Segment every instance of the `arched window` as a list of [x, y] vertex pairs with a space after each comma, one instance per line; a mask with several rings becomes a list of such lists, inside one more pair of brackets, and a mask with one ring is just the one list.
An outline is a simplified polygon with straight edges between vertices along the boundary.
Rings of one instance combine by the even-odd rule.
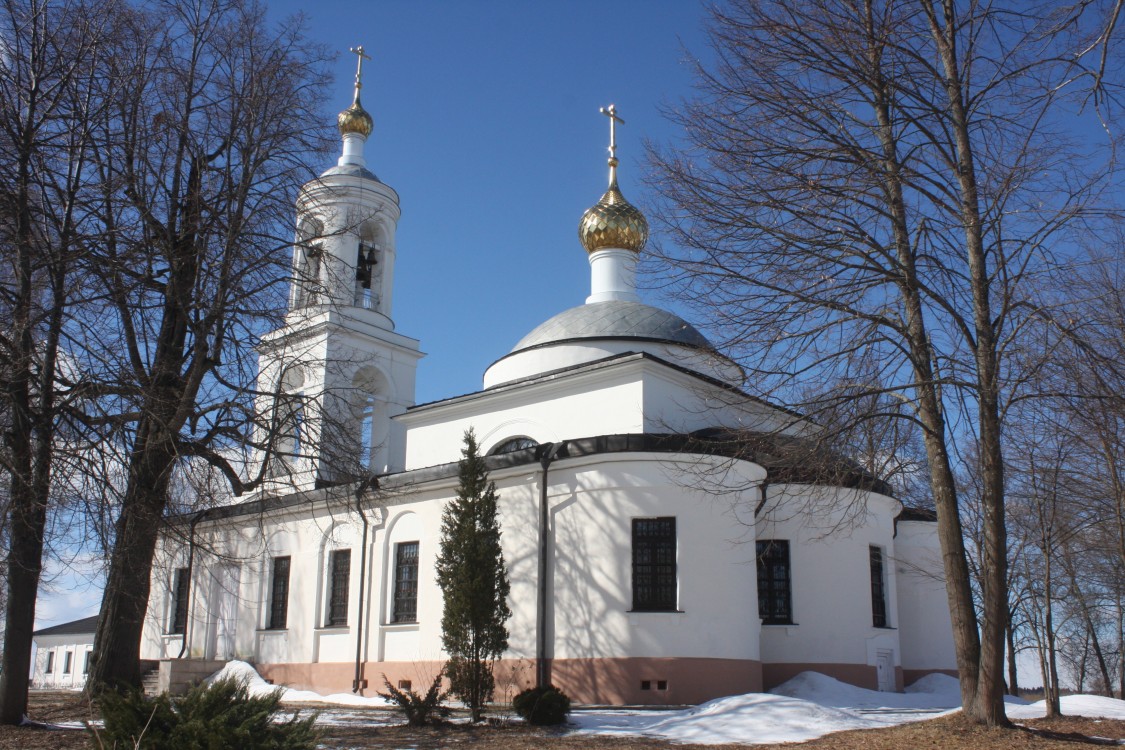
[[375, 446], [374, 426], [375, 406], [375, 398], [371, 395], [366, 395], [362, 408], [360, 426], [361, 456], [365, 466], [370, 462], [372, 453]]
[[355, 265], [355, 287], [353, 304], [358, 307], [378, 311], [381, 303], [384, 251], [387, 244], [385, 227], [376, 222], [367, 222], [360, 229], [358, 246]]
[[533, 439], [525, 436], [520, 436], [507, 439], [495, 446], [489, 453], [489, 455], [496, 455], [514, 452], [536, 447], [540, 444]]
[[373, 280], [377, 278], [378, 270], [379, 246], [369, 241], [359, 241], [356, 265], [356, 279], [354, 305], [366, 309], [374, 309], [377, 305], [377, 291], [373, 289]]
[[303, 219], [298, 227], [296, 240], [293, 287], [293, 304], [295, 308], [316, 304], [321, 284], [322, 262], [323, 251], [319, 244], [313, 242], [324, 233], [321, 223], [314, 219]]

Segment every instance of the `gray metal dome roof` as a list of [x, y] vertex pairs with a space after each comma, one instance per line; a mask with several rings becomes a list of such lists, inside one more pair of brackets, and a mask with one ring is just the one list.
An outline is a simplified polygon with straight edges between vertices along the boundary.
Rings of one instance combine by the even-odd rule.
[[337, 175], [358, 177], [380, 182], [377, 176], [372, 172], [364, 167], [352, 164], [348, 164], [341, 166], [335, 166], [322, 173], [320, 177], [324, 177]]
[[512, 349], [512, 353], [553, 343], [576, 339], [644, 339], [678, 344], [698, 349], [713, 350], [712, 344], [694, 327], [673, 313], [637, 302], [615, 300], [584, 304], [562, 312], [538, 326], [527, 335]]

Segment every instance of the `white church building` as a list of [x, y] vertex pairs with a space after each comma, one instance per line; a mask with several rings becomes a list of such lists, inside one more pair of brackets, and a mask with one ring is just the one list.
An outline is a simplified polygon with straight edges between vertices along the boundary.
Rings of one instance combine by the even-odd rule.
[[510, 647], [497, 666], [497, 699], [539, 682], [552, 682], [581, 704], [683, 704], [769, 688], [809, 669], [864, 687], [894, 691], [930, 672], [956, 673], [950, 622], [933, 517], [903, 508], [878, 480], [838, 457], [803, 450], [818, 429], [796, 413], [746, 394], [741, 369], [680, 316], [639, 301], [634, 272], [648, 235], [646, 219], [619, 191], [612, 105], [608, 191], [581, 219], [578, 233], [592, 269], [589, 296], [545, 322], [527, 321], [530, 332], [486, 369], [480, 391], [425, 404], [413, 403], [420, 342], [396, 331], [392, 314], [399, 196], [367, 168], [363, 150], [373, 122], [360, 103], [358, 73], [355, 100], [337, 119], [344, 145], [338, 163], [302, 189], [297, 204], [293, 286], [285, 324], [262, 339], [258, 404], [281, 455], [271, 460], [269, 485], [248, 501], [173, 520], [158, 551], [141, 657], [160, 661], [164, 686], [228, 659], [245, 659], [276, 684], [327, 692], [382, 690], [382, 678], [424, 689], [440, 668], [442, 593], [434, 581], [443, 506], [455, 495], [464, 432], [474, 429], [499, 493], [504, 554], [511, 585]]

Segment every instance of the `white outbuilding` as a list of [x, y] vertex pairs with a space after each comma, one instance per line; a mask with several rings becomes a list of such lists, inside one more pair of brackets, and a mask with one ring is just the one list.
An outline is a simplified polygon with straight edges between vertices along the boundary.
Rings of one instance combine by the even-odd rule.
[[80, 689], [84, 687], [89, 670], [97, 620], [94, 616], [37, 630], [33, 634], [33, 642], [37, 648], [31, 678], [32, 688], [57, 689]]
[[442, 509], [454, 495], [464, 432], [474, 429], [498, 490], [503, 549], [511, 585], [510, 646], [497, 667], [498, 698], [538, 682], [555, 684], [581, 704], [682, 704], [768, 688], [809, 669], [861, 686], [893, 691], [932, 671], [954, 673], [955, 662], [933, 517], [904, 507], [878, 479], [816, 445], [817, 427], [796, 413], [748, 394], [741, 369], [683, 318], [640, 301], [633, 277], [648, 231], [645, 218], [619, 190], [612, 132], [608, 190], [581, 219], [579, 234], [592, 270], [587, 300], [537, 326], [486, 370], [481, 390], [425, 404], [413, 403], [420, 343], [395, 331], [391, 308], [399, 197], [367, 167], [362, 150], [372, 127], [356, 87], [355, 102], [338, 119], [344, 144], [338, 164], [304, 187], [297, 204], [293, 291], [285, 325], [265, 337], [260, 347], [259, 408], [266, 417], [260, 438], [280, 448], [266, 468], [270, 481], [253, 499], [175, 520], [159, 548], [141, 657], [160, 660], [164, 686], [196, 666], [243, 658], [274, 683], [327, 692], [381, 690], [383, 674], [396, 684], [423, 687], [440, 669], [442, 593], [434, 582]]

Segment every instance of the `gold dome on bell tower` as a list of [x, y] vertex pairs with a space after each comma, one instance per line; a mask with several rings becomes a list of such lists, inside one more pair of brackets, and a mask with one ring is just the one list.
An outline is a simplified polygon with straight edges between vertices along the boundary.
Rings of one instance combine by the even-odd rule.
[[362, 106], [360, 100], [361, 80], [363, 59], [372, 59], [366, 54], [363, 45], [348, 50], [357, 55], [358, 60], [354, 91], [354, 96], [352, 105], [338, 114], [337, 125], [340, 135], [357, 134], [365, 138], [369, 137], [373, 130], [373, 119]]
[[618, 187], [616, 173], [617, 168], [615, 128], [616, 122], [625, 123], [617, 115], [615, 106], [611, 104], [608, 108], [601, 108], [601, 112], [610, 118], [610, 130], [609, 187], [598, 202], [583, 214], [578, 228], [579, 238], [589, 254], [604, 249], [625, 249], [639, 253], [646, 244], [649, 230], [647, 221], [642, 213], [625, 199]]

